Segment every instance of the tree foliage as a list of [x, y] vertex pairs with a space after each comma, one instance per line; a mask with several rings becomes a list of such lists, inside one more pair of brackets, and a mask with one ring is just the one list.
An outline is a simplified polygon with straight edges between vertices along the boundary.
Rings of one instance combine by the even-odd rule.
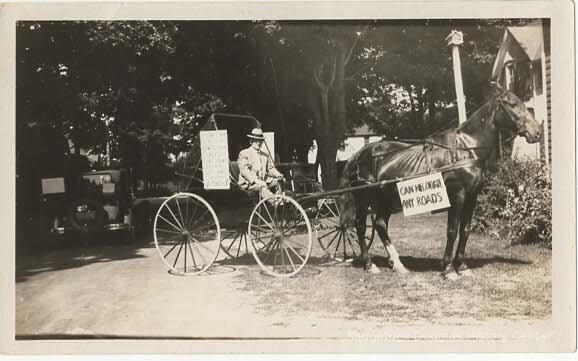
[[319, 160], [325, 175], [324, 183], [331, 189], [336, 178], [335, 154], [342, 141], [355, 127], [365, 123], [388, 137], [421, 137], [450, 124], [451, 115], [441, 114], [445, 110], [457, 113], [451, 106], [454, 99], [451, 53], [444, 40], [453, 28], [464, 31], [465, 42], [461, 49], [463, 75], [469, 110], [480, 104], [504, 25], [522, 23], [526, 20], [402, 20], [396, 21], [196, 21], [192, 22], [158, 21], [98, 21], [18, 22], [17, 38], [17, 127], [49, 127], [65, 134], [80, 148], [99, 154], [104, 153], [107, 140], [111, 146], [111, 157], [122, 165], [134, 168], [139, 176], [152, 182], [158, 181], [171, 162], [170, 158], [188, 150], [194, 137], [212, 112], [220, 111], [251, 115], [262, 121], [265, 128], [276, 131], [276, 148], [283, 160], [305, 160], [313, 139], [317, 140]]

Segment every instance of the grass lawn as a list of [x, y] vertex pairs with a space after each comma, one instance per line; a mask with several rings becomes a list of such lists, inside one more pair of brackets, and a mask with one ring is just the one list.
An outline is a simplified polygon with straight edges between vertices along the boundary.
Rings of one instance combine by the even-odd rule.
[[507, 240], [496, 240], [474, 234], [470, 236], [465, 258], [472, 271], [472, 276], [459, 278], [456, 282], [444, 279], [440, 276], [440, 264], [445, 244], [446, 213], [434, 215], [422, 215], [405, 218], [401, 215], [393, 215], [390, 224], [390, 234], [405, 266], [411, 272], [405, 276], [395, 273], [386, 268], [385, 249], [377, 237], [370, 252], [374, 261], [383, 273], [374, 275], [348, 263], [331, 263], [321, 262], [321, 253], [316, 243], [307, 267], [294, 278], [287, 279], [270, 277], [257, 272], [240, 272], [236, 276], [244, 291], [250, 293], [260, 306], [260, 312], [275, 313], [280, 317], [315, 314], [321, 317], [357, 320], [371, 319], [384, 324], [481, 324], [492, 321], [543, 320], [551, 317], [551, 251], [537, 246], [511, 246]]

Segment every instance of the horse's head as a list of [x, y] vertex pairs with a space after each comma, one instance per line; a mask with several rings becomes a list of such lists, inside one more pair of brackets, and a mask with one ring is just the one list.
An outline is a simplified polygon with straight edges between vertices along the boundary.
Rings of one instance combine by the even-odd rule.
[[490, 86], [493, 98], [495, 99], [496, 120], [496, 125], [501, 128], [511, 129], [512, 133], [521, 136], [525, 136], [527, 143], [536, 143], [541, 139], [542, 133], [542, 126], [528, 110], [525, 105], [516, 95], [509, 91], [502, 88], [498, 83], [492, 82]]

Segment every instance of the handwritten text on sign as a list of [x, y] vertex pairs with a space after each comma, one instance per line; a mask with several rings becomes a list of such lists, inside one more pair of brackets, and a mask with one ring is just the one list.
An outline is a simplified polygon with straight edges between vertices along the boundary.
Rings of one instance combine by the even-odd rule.
[[407, 216], [431, 211], [450, 207], [450, 205], [444, 181], [441, 173], [434, 173], [429, 175], [400, 182], [397, 183], [398, 191], [403, 209], [404, 215]]
[[216, 130], [212, 131], [200, 131], [201, 154], [203, 175], [204, 189], [229, 189], [230, 186], [229, 175], [228, 139], [226, 130]]

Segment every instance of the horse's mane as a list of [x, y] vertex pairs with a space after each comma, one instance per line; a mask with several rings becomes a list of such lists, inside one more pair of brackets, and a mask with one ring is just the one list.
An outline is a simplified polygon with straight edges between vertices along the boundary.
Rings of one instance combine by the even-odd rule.
[[472, 113], [464, 123], [460, 124], [435, 133], [425, 138], [425, 140], [430, 140], [435, 138], [442, 137], [448, 134], [452, 133], [456, 133], [462, 130], [466, 129], [471, 126], [475, 123], [481, 118], [487, 118], [488, 113], [491, 113], [492, 104], [495, 99], [496, 98], [490, 97], [477, 109]]

